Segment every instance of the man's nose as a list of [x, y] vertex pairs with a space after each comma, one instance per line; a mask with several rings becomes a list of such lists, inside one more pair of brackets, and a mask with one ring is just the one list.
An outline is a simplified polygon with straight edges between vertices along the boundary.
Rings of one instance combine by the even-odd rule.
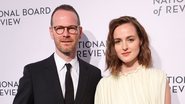
[[64, 28], [63, 36], [67, 37], [68, 36], [70, 35], [67, 28]]

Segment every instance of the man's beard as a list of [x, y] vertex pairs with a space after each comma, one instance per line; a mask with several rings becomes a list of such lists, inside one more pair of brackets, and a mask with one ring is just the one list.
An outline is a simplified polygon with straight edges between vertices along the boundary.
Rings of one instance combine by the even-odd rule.
[[61, 52], [67, 56], [70, 56], [71, 52]]

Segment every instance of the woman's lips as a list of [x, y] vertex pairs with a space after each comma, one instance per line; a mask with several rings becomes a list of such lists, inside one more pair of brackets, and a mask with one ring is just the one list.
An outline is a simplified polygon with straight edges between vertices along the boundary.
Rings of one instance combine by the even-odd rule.
[[128, 56], [131, 52], [125, 52], [121, 54], [124, 56]]

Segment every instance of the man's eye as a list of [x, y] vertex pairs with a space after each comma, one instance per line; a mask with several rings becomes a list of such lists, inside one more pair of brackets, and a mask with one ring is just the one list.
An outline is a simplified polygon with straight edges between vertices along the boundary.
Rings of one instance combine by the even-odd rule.
[[72, 28], [70, 27], [67, 29], [72, 30], [76, 30], [76, 28]]
[[64, 27], [56, 27], [57, 31], [59, 29], [64, 29]]
[[71, 26], [69, 27], [68, 28], [68, 29], [72, 29], [76, 30], [78, 28], [75, 26]]

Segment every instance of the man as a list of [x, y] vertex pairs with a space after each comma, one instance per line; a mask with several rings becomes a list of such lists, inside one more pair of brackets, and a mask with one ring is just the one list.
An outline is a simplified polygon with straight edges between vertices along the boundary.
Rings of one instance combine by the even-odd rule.
[[[96, 86], [99, 81], [101, 77], [101, 72], [98, 68], [87, 63], [82, 60], [76, 56], [76, 51], [78, 42], [82, 35], [82, 27], [80, 26], [80, 22], [79, 15], [73, 7], [69, 5], [61, 5], [54, 10], [51, 16], [51, 25], [49, 29], [51, 37], [54, 41], [56, 48], [55, 53], [48, 58], [39, 62], [33, 63], [25, 66], [24, 71], [24, 76], [20, 79], [19, 84], [17, 95], [15, 97], [13, 104], [94, 104], [94, 97]], [[69, 74], [66, 73], [67, 67], [66, 63], [70, 63], [72, 67], [71, 66]], [[67, 98], [68, 99], [67, 95], [71, 95], [72, 97], [71, 103], [67, 103]], [[67, 83], [72, 81], [72, 87], [67, 87]], [[69, 77], [70, 81], [68, 80], [67, 76]], [[69, 92], [68, 88], [72, 88], [70, 90]]]

